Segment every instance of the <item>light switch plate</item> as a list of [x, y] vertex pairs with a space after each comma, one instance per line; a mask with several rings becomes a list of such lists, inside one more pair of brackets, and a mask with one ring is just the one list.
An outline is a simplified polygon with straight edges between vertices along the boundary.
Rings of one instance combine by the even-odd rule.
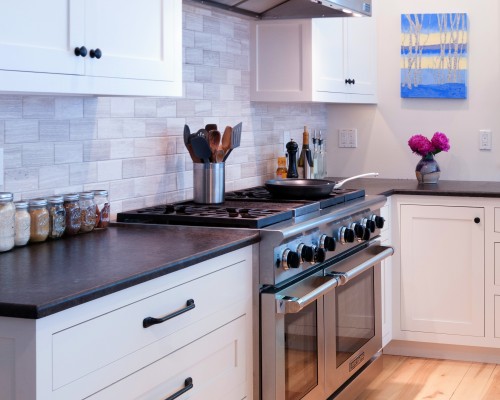
[[483, 129], [485, 130], [480, 130], [479, 139], [479, 149], [482, 150], [491, 150], [492, 148], [492, 134], [491, 130], [487, 129]]
[[357, 146], [357, 129], [353, 128], [351, 129], [339, 129], [339, 143], [338, 147], [341, 148], [356, 148]]

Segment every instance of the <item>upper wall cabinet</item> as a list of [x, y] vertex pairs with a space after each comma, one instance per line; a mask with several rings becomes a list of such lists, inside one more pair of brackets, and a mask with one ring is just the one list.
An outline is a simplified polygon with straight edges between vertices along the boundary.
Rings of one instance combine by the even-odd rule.
[[0, 92], [56, 93], [69, 94], [176, 96], [182, 96], [182, 0], [150, 0], [144, 3], [133, 0], [50, 0], [41, 2], [36, 0], [7, 0], [2, 3], [0, 21]]
[[352, 18], [333, 18], [298, 20], [264, 21], [254, 22], [252, 30], [252, 76], [251, 99], [257, 101], [306, 101], [352, 103], [376, 103], [376, 29], [374, 17], [368, 18]]

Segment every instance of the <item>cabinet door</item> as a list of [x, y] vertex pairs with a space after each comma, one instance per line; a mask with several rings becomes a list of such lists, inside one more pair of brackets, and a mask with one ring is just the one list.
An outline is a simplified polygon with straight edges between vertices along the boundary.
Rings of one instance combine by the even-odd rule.
[[345, 92], [346, 88], [345, 79], [346, 61], [344, 58], [344, 52], [345, 34], [343, 21], [339, 19], [326, 18], [313, 20], [313, 86], [316, 91], [334, 92], [341, 93]]
[[[484, 246], [485, 237], [484, 228], [484, 208], [411, 205], [401, 205], [401, 329], [409, 331], [471, 336], [484, 336], [484, 271], [485, 267]], [[480, 218], [480, 223], [475, 223], [475, 218]]]
[[377, 68], [376, 63], [376, 29], [374, 16], [370, 18], [351, 18], [343, 22], [344, 26], [346, 41], [345, 49], [346, 69], [346, 79], [355, 80], [354, 84], [347, 85], [349, 93], [367, 95], [376, 94], [376, 72]]
[[181, 57], [173, 51], [176, 44], [180, 46], [181, 40], [180, 26], [182, 22], [181, 8], [176, 0], [151, 0], [147, 1], [125, 0], [85, 0], [85, 41], [87, 49], [100, 49], [102, 53], [101, 59], [87, 57], [85, 73], [90, 76], [141, 79], [165, 81], [173, 81], [177, 72], [175, 66], [181, 63], [173, 57]]
[[376, 67], [375, 62], [375, 21], [371, 18], [338, 18], [336, 19], [318, 19], [313, 21], [313, 86], [316, 92], [344, 93], [348, 94], [371, 95], [375, 94]]
[[74, 47], [84, 46], [83, 18], [84, 14], [84, 7], [82, 1], [72, 0], [50, 0], [44, 1], [22, 0], [3, 0], [1, 4], [0, 21], [0, 70], [15, 71], [78, 74], [84, 74], [84, 60], [74, 55]]

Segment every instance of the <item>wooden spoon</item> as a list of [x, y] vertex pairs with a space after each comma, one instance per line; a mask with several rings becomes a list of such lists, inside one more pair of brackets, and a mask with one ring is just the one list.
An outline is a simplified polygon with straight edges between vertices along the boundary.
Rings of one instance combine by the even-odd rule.
[[221, 135], [219, 131], [215, 130], [212, 130], [208, 132], [207, 142], [208, 141], [212, 155], [211, 160], [212, 162], [216, 162], [216, 154], [219, 148], [221, 140]]
[[222, 139], [221, 148], [224, 152], [225, 153], [231, 148], [232, 138], [232, 127], [228, 126], [227, 125], [222, 136]]

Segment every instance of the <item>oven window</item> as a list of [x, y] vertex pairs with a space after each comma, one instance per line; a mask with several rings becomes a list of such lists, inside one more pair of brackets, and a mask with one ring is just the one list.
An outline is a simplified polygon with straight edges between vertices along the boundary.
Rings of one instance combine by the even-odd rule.
[[336, 357], [337, 367], [347, 360], [375, 335], [374, 273], [374, 269], [372, 268], [350, 281], [345, 285], [336, 288], [336, 330], [337, 334], [336, 339]]
[[315, 302], [298, 313], [285, 315], [285, 387], [286, 391], [285, 396], [285, 400], [297, 400], [301, 399], [310, 391], [318, 386], [318, 347], [317, 302]]

